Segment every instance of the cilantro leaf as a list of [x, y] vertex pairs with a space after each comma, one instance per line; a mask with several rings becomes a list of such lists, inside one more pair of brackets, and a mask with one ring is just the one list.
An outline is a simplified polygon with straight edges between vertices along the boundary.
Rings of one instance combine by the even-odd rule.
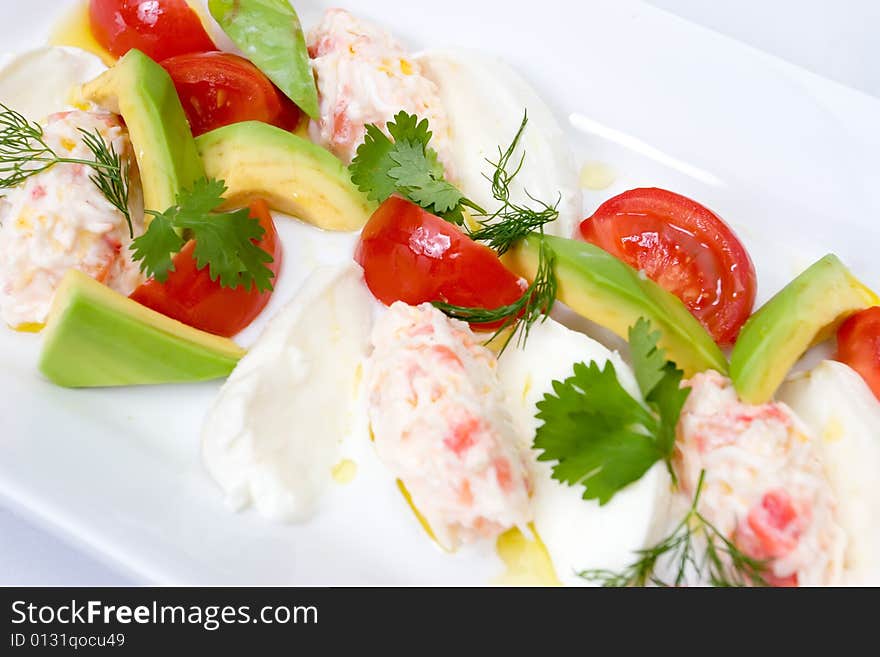
[[393, 142], [375, 125], [367, 125], [365, 140], [357, 149], [357, 153], [350, 166], [351, 181], [371, 200], [381, 203], [392, 195], [396, 190], [396, 182], [386, 173], [396, 165], [390, 155], [395, 146]]
[[419, 120], [417, 116], [401, 110], [395, 116], [393, 121], [387, 124], [388, 132], [395, 142], [406, 141], [416, 142], [424, 145], [426, 148], [433, 134], [430, 130], [428, 120], [426, 119]]
[[684, 373], [671, 362], [666, 360], [665, 351], [656, 346], [661, 336], [659, 331], [651, 332], [650, 322], [644, 318], [640, 318], [630, 330], [628, 335], [634, 371], [641, 391], [647, 403], [661, 419], [658, 439], [666, 455], [671, 454], [675, 439], [675, 427], [682, 408], [690, 392], [690, 388], [680, 388]]
[[[677, 369], [672, 362], [667, 362], [664, 368], [664, 376], [657, 385], [646, 398], [647, 403], [659, 416], [660, 422], [657, 440], [663, 453], [663, 457], [668, 460], [672, 453], [676, 436], [675, 432], [681, 410], [690, 393], [690, 388], [681, 388], [681, 383], [683, 376], [683, 372]], [[669, 471], [675, 480], [675, 474], [670, 466]]]
[[552, 381], [553, 393], [547, 393], [538, 405], [537, 419], [544, 422], [536, 431], [534, 447], [540, 451], [539, 461], [555, 461], [553, 477], [567, 485], [584, 485], [583, 499], [597, 499], [602, 506], [618, 491], [643, 476], [657, 461], [666, 460], [668, 468], [674, 445], [676, 427], [681, 410], [690, 390], [679, 387], [683, 375], [656, 345], [661, 335], [651, 330], [649, 321], [641, 319], [629, 331], [633, 367], [639, 387], [645, 399], [645, 405], [631, 396], [620, 383], [614, 366], [609, 360], [602, 369], [594, 362], [575, 364], [572, 376], [562, 381]]
[[353, 183], [372, 200], [382, 202], [396, 193], [434, 214], [460, 226], [464, 222], [463, 207], [479, 208], [443, 177], [444, 173], [436, 152], [428, 146], [432, 136], [427, 119], [419, 120], [417, 116], [401, 111], [386, 126], [390, 138], [374, 125], [366, 126], [365, 140], [359, 147], [349, 169]]
[[206, 214], [212, 212], [223, 203], [223, 195], [227, 189], [224, 181], [211, 178], [202, 178], [195, 181], [191, 189], [177, 194], [176, 200], [179, 211], [194, 214]]
[[248, 208], [222, 213], [215, 211], [222, 203], [226, 187], [224, 182], [216, 179], [200, 179], [194, 183], [192, 189], [179, 193], [175, 205], [161, 213], [151, 212], [153, 218], [146, 232], [132, 242], [133, 259], [140, 262], [140, 269], [163, 283], [173, 269], [172, 254], [179, 252], [185, 243], [182, 234], [191, 237], [195, 243], [193, 253], [198, 268], [208, 267], [211, 280], [219, 280], [221, 286], [230, 288], [241, 287], [263, 291], [272, 290], [273, 273], [265, 264], [273, 261], [273, 257], [256, 244], [265, 232], [257, 219], [251, 217]]
[[388, 170], [388, 175], [395, 180], [398, 187], [406, 190], [406, 195], [414, 202], [423, 207], [431, 207], [437, 214], [449, 212], [458, 206], [464, 196], [457, 188], [434, 173], [430, 161], [422, 147], [411, 142], [398, 142], [398, 147], [390, 153], [390, 158], [398, 165]]
[[144, 234], [134, 239], [131, 245], [133, 261], [140, 262], [140, 271], [152, 276], [158, 281], [163, 283], [167, 280], [169, 272], [174, 271], [172, 254], [179, 252], [185, 242], [174, 229], [173, 219], [165, 214], [156, 214]]
[[665, 352], [656, 345], [661, 335], [659, 331], [651, 332], [651, 323], [644, 318], [639, 318], [636, 323], [628, 330], [628, 337], [633, 367], [636, 378], [643, 395], [647, 396], [662, 380], [666, 363]]
[[199, 269], [208, 266], [211, 280], [220, 280], [221, 286], [232, 288], [241, 286], [248, 290], [255, 286], [260, 291], [272, 290], [272, 272], [264, 263], [272, 262], [272, 257], [254, 244], [265, 232], [258, 222], [251, 219], [248, 209], [244, 208], [233, 212], [214, 214], [205, 214], [182, 212], [177, 216], [177, 225], [183, 229], [191, 231], [195, 242], [194, 255]]
[[538, 460], [558, 462], [553, 468], [553, 478], [569, 485], [584, 484], [584, 499], [598, 499], [600, 504], [606, 504], [617, 491], [641, 477], [662, 455], [653, 436], [657, 429], [657, 420], [620, 385], [613, 363], [609, 361], [602, 370], [595, 362], [575, 364], [573, 376], [562, 382], [553, 381], [554, 394], [546, 394], [539, 404], [537, 418], [545, 422], [537, 431], [534, 447], [543, 451]]

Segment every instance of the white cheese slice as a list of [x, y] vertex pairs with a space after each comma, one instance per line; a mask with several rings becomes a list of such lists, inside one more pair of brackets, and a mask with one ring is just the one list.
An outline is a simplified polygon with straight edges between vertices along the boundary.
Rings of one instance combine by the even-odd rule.
[[[576, 573], [589, 569], [619, 570], [633, 561], [635, 551], [651, 544], [658, 538], [657, 532], [666, 525], [671, 495], [671, 481], [664, 465], [659, 462], [640, 479], [616, 494], [610, 502], [601, 507], [596, 500], [583, 500], [583, 486], [570, 487], [551, 478], [552, 463], [532, 461], [535, 485], [532, 501], [535, 528], [546, 546], [560, 581], [567, 585], [583, 585], [588, 583]], [[499, 359], [499, 375], [518, 434], [529, 447], [540, 422], [535, 419], [536, 403], [552, 390], [552, 382], [572, 376], [574, 363], [595, 361], [602, 367], [609, 359], [614, 366], [623, 387], [636, 398], [640, 398], [634, 375], [619, 355], [583, 334], [571, 330], [551, 319], [532, 328], [524, 348], [511, 344]]]
[[97, 56], [80, 49], [71, 47], [49, 46], [16, 55], [10, 55], [0, 58], [0, 102], [17, 111], [32, 121], [41, 121], [51, 114], [75, 108], [72, 103], [76, 96], [76, 87], [99, 76], [107, 68]]
[[352, 431], [363, 362], [369, 346], [373, 300], [365, 284], [360, 267], [353, 263], [316, 269], [293, 300], [277, 314], [223, 386], [203, 426], [202, 437], [204, 465], [223, 490], [230, 506], [239, 510], [252, 502], [260, 514], [280, 522], [306, 519], [315, 511], [320, 495], [332, 479], [332, 468], [338, 461], [339, 443]]

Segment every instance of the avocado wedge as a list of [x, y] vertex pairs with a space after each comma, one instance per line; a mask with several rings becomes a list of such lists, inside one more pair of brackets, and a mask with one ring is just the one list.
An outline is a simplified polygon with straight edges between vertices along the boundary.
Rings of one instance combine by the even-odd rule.
[[659, 346], [666, 350], [667, 358], [675, 363], [689, 377], [704, 370], [713, 369], [723, 373], [728, 369], [724, 355], [708, 333], [686, 308], [679, 299], [623, 262], [595, 245], [576, 240], [534, 234], [519, 243], [505, 256], [505, 262], [513, 271], [532, 281], [537, 270], [539, 250], [543, 240], [556, 256], [555, 271], [558, 283], [558, 299], [575, 311], [626, 339], [629, 328], [642, 316], [661, 332]]
[[225, 197], [229, 206], [239, 208], [255, 198], [264, 198], [271, 208], [293, 216], [323, 229], [335, 231], [353, 231], [361, 229], [376, 207], [352, 184], [347, 168], [331, 153], [301, 137], [262, 122], [250, 121], [222, 127], [197, 137], [196, 143], [208, 176], [224, 180], [228, 188]]
[[116, 65], [82, 88], [82, 97], [109, 111], [122, 115], [128, 128], [142, 183], [145, 207], [160, 212], [175, 204], [178, 192], [189, 187], [205, 174], [187, 119], [170, 76], [160, 65], [138, 50], [130, 50]]
[[204, 381], [228, 376], [245, 352], [232, 341], [197, 330], [149, 309], [101, 284], [82, 272], [71, 269], [66, 274], [55, 296], [48, 320], [38, 368], [51, 382], [64, 387], [95, 387]]
[[241, 50], [267, 77], [299, 107], [312, 118], [319, 118], [319, 101], [314, 75], [312, 71], [304, 33], [298, 16], [288, 0], [209, 0], [208, 5], [210, 13], [226, 34]]
[[850, 315], [868, 307], [880, 304], [880, 298], [851, 274], [837, 256], [829, 254], [812, 265], [761, 307], [744, 325], [731, 355], [730, 366], [731, 378], [740, 397], [746, 402], [758, 404], [770, 401], [798, 359], [812, 346], [831, 336], [843, 320]]

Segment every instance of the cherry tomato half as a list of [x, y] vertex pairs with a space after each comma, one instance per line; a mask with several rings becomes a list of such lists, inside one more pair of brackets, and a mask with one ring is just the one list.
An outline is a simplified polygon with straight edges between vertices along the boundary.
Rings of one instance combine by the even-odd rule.
[[[151, 278], [138, 287], [131, 295], [132, 299], [154, 310], [195, 328], [226, 337], [231, 337], [245, 328], [259, 315], [270, 299], [272, 291], [259, 292], [254, 288], [223, 288], [218, 281], [211, 281], [207, 266], [198, 270], [193, 253], [195, 242], [189, 241], [173, 259], [174, 269], [163, 284]], [[282, 248], [267, 204], [260, 199], [251, 203], [249, 207], [251, 217], [258, 219], [265, 232], [262, 238], [257, 244], [275, 259], [267, 265], [277, 276], [282, 260]]]
[[627, 191], [602, 204], [595, 214], [581, 222], [580, 230], [583, 238], [645, 273], [648, 277], [679, 298], [710, 333], [719, 345], [725, 346], [734, 344], [741, 328], [752, 312], [757, 286], [754, 266], [747, 252], [730, 227], [712, 211], [685, 197], [662, 189], [646, 188]]
[[[450, 223], [401, 198], [391, 197], [380, 206], [365, 225], [354, 257], [364, 268], [366, 282], [375, 297], [387, 305], [399, 300], [411, 305], [427, 302], [441, 301], [460, 306], [493, 309], [513, 303], [522, 296], [523, 288], [518, 277], [505, 267], [492, 249], [475, 242]], [[474, 327], [485, 329], [494, 327], [484, 324]]]
[[204, 28], [196, 12], [183, 0], [90, 0], [89, 11], [91, 31], [96, 40], [112, 54], [121, 57], [131, 49], [137, 48], [156, 61], [180, 54], [213, 51], [216, 47]]
[[190, 124], [194, 137], [219, 127], [243, 121], [254, 120], [272, 124], [287, 130], [295, 130], [301, 114], [297, 106], [275, 87], [271, 81], [255, 66], [246, 59], [230, 53], [210, 52], [175, 56], [161, 62], [173, 81]]
[[880, 400], [880, 307], [872, 307], [851, 316], [840, 326], [837, 336], [838, 348], [836, 359], [848, 365], [862, 376], [876, 396]]

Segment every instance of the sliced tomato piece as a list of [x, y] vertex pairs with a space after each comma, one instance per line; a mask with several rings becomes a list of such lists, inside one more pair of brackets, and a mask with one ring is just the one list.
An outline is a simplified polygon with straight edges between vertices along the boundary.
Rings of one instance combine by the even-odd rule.
[[757, 288], [755, 269], [747, 251], [729, 226], [713, 212], [700, 204], [679, 194], [656, 188], [630, 190], [607, 201], [590, 217], [584, 220], [580, 227], [583, 238], [605, 250], [637, 269], [679, 298], [710, 333], [719, 345], [726, 346], [734, 343], [741, 328], [752, 312]]
[[[375, 297], [387, 305], [399, 300], [411, 305], [439, 301], [464, 307], [494, 309], [513, 303], [523, 295], [524, 287], [520, 279], [504, 266], [493, 250], [472, 240], [452, 224], [401, 198], [391, 197], [379, 207], [364, 227], [356, 252], [356, 259], [364, 268], [366, 282]], [[486, 330], [494, 326], [483, 324], [474, 327]]]
[[234, 123], [251, 120], [261, 121], [291, 131], [297, 127], [301, 116], [299, 108], [282, 93], [273, 84], [259, 69], [246, 59], [230, 53], [209, 52], [175, 56], [161, 62], [173, 81], [190, 124], [194, 136]]
[[[163, 284], [152, 278], [138, 287], [131, 295], [132, 299], [154, 310], [188, 325], [220, 336], [231, 337], [245, 328], [258, 316], [270, 299], [272, 291], [260, 292], [253, 288], [222, 288], [219, 281], [211, 281], [208, 266], [198, 269], [193, 253], [196, 243], [190, 240], [173, 259], [174, 269]], [[273, 262], [266, 264], [277, 276], [282, 262], [282, 247], [267, 204], [260, 199], [249, 205], [251, 217], [258, 219], [265, 232], [258, 245], [273, 257]]]
[[160, 61], [168, 57], [186, 53], [213, 51], [216, 47], [204, 28], [199, 17], [185, 0], [89, 0], [90, 28], [95, 39], [112, 54], [121, 57], [133, 48], [140, 50], [156, 61]]
[[880, 307], [872, 307], [851, 316], [840, 326], [837, 336], [838, 346], [836, 359], [846, 364], [859, 373], [873, 391], [876, 397], [880, 400]]

